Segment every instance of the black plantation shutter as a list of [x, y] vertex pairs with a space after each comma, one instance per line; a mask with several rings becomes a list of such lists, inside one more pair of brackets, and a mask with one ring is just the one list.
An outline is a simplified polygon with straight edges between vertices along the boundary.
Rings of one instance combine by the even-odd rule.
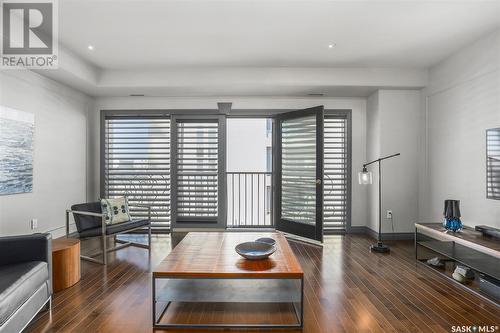
[[216, 222], [218, 217], [218, 172], [219, 168], [218, 163], [218, 149], [219, 143], [218, 139], [219, 131], [217, 120], [192, 121], [188, 120], [179, 120], [177, 124], [177, 199], [177, 222]]
[[[105, 119], [104, 162], [104, 197], [109, 198], [127, 196], [131, 205], [137, 204], [150, 205], [152, 209], [152, 225], [166, 227], [170, 226], [170, 119], [163, 117], [111, 117]], [[146, 218], [148, 212], [143, 208], [130, 207], [133, 218]]]
[[348, 173], [347, 128], [347, 120], [346, 116], [336, 115], [325, 115], [324, 124], [324, 221], [324, 230], [344, 230], [346, 225], [348, 204]]
[[491, 129], [487, 131], [487, 168], [486, 172], [487, 176], [487, 198], [500, 200], [500, 129]]

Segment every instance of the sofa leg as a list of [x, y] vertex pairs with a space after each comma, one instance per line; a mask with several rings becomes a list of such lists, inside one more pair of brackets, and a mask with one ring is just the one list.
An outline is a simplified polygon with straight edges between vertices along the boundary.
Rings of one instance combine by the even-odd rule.
[[42, 309], [44, 311], [52, 311], [52, 297], [49, 297], [48, 301], [45, 304]]
[[106, 235], [102, 235], [102, 244], [103, 264], [106, 265], [107, 265], [107, 252], [106, 239]]

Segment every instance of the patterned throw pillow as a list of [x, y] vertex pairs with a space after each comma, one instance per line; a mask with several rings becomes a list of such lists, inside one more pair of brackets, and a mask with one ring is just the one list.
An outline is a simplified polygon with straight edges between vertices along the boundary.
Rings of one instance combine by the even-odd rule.
[[113, 224], [125, 222], [130, 221], [131, 217], [129, 211], [128, 201], [126, 197], [121, 197], [119, 198], [105, 199], [101, 199], [101, 205], [102, 213], [105, 214], [105, 220], [107, 224]]

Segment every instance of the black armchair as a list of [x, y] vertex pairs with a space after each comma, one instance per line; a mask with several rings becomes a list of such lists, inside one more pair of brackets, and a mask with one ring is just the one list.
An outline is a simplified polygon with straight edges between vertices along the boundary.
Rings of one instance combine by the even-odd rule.
[[46, 307], [50, 310], [51, 306], [52, 286], [52, 263], [51, 238], [50, 234], [34, 234], [20, 236], [0, 237], [0, 333], [7, 332], [21, 332], [42, 308]]
[[[89, 256], [85, 256], [81, 255], [81, 259], [105, 265], [107, 264], [107, 253], [126, 247], [130, 245], [145, 248], [151, 250], [151, 207], [142, 205], [128, 205], [131, 207], [139, 207], [146, 208], [148, 212], [148, 219], [133, 219], [126, 222], [114, 224], [106, 224], [104, 215], [101, 211], [101, 206], [100, 202], [92, 202], [90, 203], [76, 204], [72, 206], [70, 210], [66, 210], [66, 233], [69, 238], [69, 214], [72, 213], [74, 218], [77, 231], [78, 238], [82, 239], [94, 237], [101, 237], [102, 247], [102, 251]], [[115, 238], [115, 243], [121, 243], [121, 245], [110, 248], [107, 247], [107, 237], [112, 236], [142, 228], [148, 228], [148, 245], [139, 243], [119, 240]], [[102, 262], [92, 257], [102, 254]]]

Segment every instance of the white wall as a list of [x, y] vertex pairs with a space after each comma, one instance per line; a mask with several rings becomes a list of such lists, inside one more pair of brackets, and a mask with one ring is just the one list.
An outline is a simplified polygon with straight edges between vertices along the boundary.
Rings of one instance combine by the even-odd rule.
[[489, 128], [500, 127], [500, 30], [497, 31], [466, 47], [430, 69], [430, 83], [426, 93], [427, 100], [426, 119], [427, 125], [426, 150], [425, 189], [421, 197], [423, 201], [421, 206], [420, 215], [422, 221], [440, 221], [442, 217], [443, 201], [448, 198], [461, 200], [462, 221], [469, 226], [483, 224], [500, 227], [500, 201], [486, 199], [486, 174], [485, 130]]
[[[368, 97], [367, 102], [367, 135], [366, 162], [374, 160], [381, 156], [381, 125], [379, 103], [379, 90]], [[367, 218], [366, 225], [373, 230], [378, 230], [378, 202], [379, 198], [378, 189], [378, 176], [377, 169], [371, 166], [369, 171], [372, 171], [373, 179], [373, 184], [368, 186], [367, 187]], [[357, 181], [356, 177], [354, 180]]]
[[[37, 74], [26, 71], [1, 71], [0, 76], [0, 104], [18, 110], [34, 113], [35, 117], [34, 150], [34, 168], [33, 193], [0, 196], [0, 235], [28, 234], [26, 233], [53, 231], [53, 236], [57, 237], [64, 233], [65, 216], [64, 211], [73, 203], [85, 202], [87, 181], [86, 176], [87, 169], [86, 148], [87, 112], [92, 100], [83, 94]], [[38, 229], [30, 230], [30, 221], [33, 217], [38, 219]]]
[[357, 183], [357, 174], [366, 157], [366, 100], [362, 98], [300, 98], [240, 97], [189, 98], [135, 97], [119, 97], [115, 98], [98, 98], [90, 121], [91, 131], [89, 144], [92, 156], [89, 162], [90, 169], [89, 188], [89, 198], [99, 198], [99, 134], [100, 110], [121, 110], [170, 109], [178, 110], [187, 109], [217, 109], [217, 102], [233, 102], [232, 109], [299, 109], [319, 105], [324, 105], [326, 109], [352, 109], [352, 122], [353, 126], [352, 137], [352, 175], [353, 179], [352, 200], [352, 211], [351, 222], [353, 226], [364, 226], [366, 222], [366, 188]]
[[[369, 97], [367, 109], [367, 157], [368, 161], [400, 152], [400, 156], [382, 162], [382, 233], [405, 233], [414, 231], [414, 223], [418, 220], [419, 166], [418, 161], [420, 128], [421, 94], [420, 90], [380, 90]], [[368, 215], [367, 226], [373, 230], [378, 231], [378, 166], [375, 164], [368, 167], [373, 173], [374, 179], [373, 183], [370, 187], [368, 197]], [[386, 210], [393, 210], [393, 221], [386, 219]]]
[[[382, 209], [384, 218], [387, 209], [393, 211], [394, 232], [414, 232], [414, 223], [418, 221], [419, 165], [419, 132], [421, 105], [421, 91], [417, 90], [381, 90], [379, 94], [379, 107], [381, 111], [383, 128], [381, 132], [381, 156], [386, 156], [398, 152], [402, 155], [383, 162], [383, 185], [384, 197]], [[392, 232], [391, 221], [386, 219], [382, 231], [387, 232]]]

